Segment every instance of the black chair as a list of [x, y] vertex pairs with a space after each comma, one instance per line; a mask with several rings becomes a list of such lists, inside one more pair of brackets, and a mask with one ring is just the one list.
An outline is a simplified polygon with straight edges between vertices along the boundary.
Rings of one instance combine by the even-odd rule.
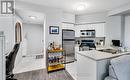
[[16, 56], [20, 46], [20, 43], [16, 43], [18, 44], [15, 44], [13, 49], [7, 57], [6, 55], [6, 80], [16, 80], [18, 79], [14, 79], [13, 76], [14, 76], [13, 72], [15, 60]]

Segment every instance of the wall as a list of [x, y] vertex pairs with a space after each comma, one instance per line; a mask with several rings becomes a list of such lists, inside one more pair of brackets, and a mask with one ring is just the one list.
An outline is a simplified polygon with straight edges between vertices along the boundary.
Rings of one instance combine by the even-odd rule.
[[122, 30], [121, 18], [120, 14], [119, 16], [108, 16], [108, 14], [106, 13], [96, 13], [98, 14], [84, 15], [76, 16], [76, 23], [78, 24], [91, 23], [102, 22], [106, 22], [105, 31], [106, 38], [105, 43], [106, 46], [110, 46], [111, 44], [111, 40], [113, 39], [117, 39], [121, 40], [122, 34], [121, 36], [122, 33], [121, 28]]
[[5, 74], [4, 76], [5, 72], [4, 69], [5, 71], [5, 57], [3, 51], [4, 51], [4, 47], [3, 42], [4, 44], [4, 38], [2, 32], [0, 32], [0, 80], [5, 80]]
[[[21, 20], [18, 16], [14, 15], [16, 16], [10, 15], [0, 15], [0, 31], [4, 31], [5, 39], [5, 53], [7, 54], [13, 49], [15, 42], [15, 23], [18, 21], [21, 23]], [[21, 25], [22, 25], [23, 24], [21, 24]]]
[[130, 49], [130, 15], [126, 15], [128, 16], [125, 16], [125, 34], [124, 39], [125, 37], [124, 42], [125, 40], [125, 46], [128, 47], [129, 51]]
[[0, 16], [0, 31], [4, 31], [5, 39], [5, 52], [6, 54], [10, 52], [12, 49], [14, 45], [15, 40], [14, 33], [15, 35], [14, 30], [14, 17], [12, 16]]
[[116, 39], [117, 41], [117, 39], [121, 40], [121, 16], [110, 16], [107, 18], [106, 25], [106, 45], [111, 45], [111, 41], [112, 39]]
[[75, 14], [74, 14], [63, 12], [63, 16], [62, 14], [63, 18], [63, 21], [61, 22], [71, 23], [75, 23]]
[[23, 33], [24, 37], [22, 38], [26, 38], [27, 42], [27, 48], [26, 46], [27, 50], [27, 55], [35, 54], [39, 54], [42, 53], [43, 47], [43, 42], [42, 41], [44, 36], [43, 35], [44, 31], [43, 33], [43, 25], [41, 24], [29, 24], [23, 23]]
[[108, 15], [110, 16], [115, 15], [126, 14], [130, 12], [130, 3], [128, 3], [126, 4], [121, 6], [117, 8], [110, 11], [109, 11]]
[[[45, 37], [44, 44], [45, 44], [44, 47], [45, 51], [44, 49], [44, 59], [45, 59], [43, 63], [47, 62], [46, 61], [46, 49], [48, 46], [50, 42], [57, 41], [61, 44], [62, 44], [62, 37], [61, 28], [63, 19], [62, 21], [63, 18], [62, 17], [63, 13], [62, 15], [62, 10], [60, 9], [58, 9], [47, 7], [42, 6], [34, 4], [27, 3], [20, 1], [16, 1], [16, 8], [26, 10], [24, 9], [29, 10], [36, 12], [34, 11], [42, 13], [45, 15], [44, 33], [44, 39]], [[60, 31], [59, 29], [60, 33], [57, 35], [53, 34], [49, 34], [49, 26], [59, 26], [60, 28], [59, 27]]]
[[[5, 40], [4, 43], [5, 41], [4, 47], [4, 51], [3, 51], [5, 54], [4, 54], [2, 53], [0, 55], [1, 57], [3, 54], [3, 58], [4, 59], [0, 58], [0, 62], [2, 66], [4, 67], [2, 69], [0, 65], [0, 73], [1, 71], [3, 75], [0, 74], [1, 78], [0, 76], [0, 80], [5, 80], [5, 55], [6, 53], [7, 54], [11, 51], [14, 45], [14, 38], [15, 40], [14, 35], [14, 16], [10, 15], [4, 15], [0, 14], [0, 31], [3, 31], [5, 36]], [[1, 62], [3, 59], [3, 63], [1, 63]], [[0, 46], [2, 46], [1, 43]]]
[[97, 13], [85, 15], [77, 15], [76, 18], [76, 24], [90, 23], [103, 22], [105, 22], [107, 17], [107, 13], [105, 12], [101, 13]]
[[61, 33], [58, 35], [50, 34], [49, 33], [49, 26], [59, 26], [60, 28], [60, 33], [61, 31], [62, 22], [63, 20], [62, 21], [63, 17], [62, 19], [63, 12], [62, 14], [63, 11], [60, 9], [59, 9], [48, 7], [43, 6], [34, 4], [27, 3], [20, 1], [16, 1], [16, 8], [26, 10], [24, 9], [28, 10], [39, 12], [44, 14], [46, 18], [45, 25], [45, 30], [46, 36], [45, 34], [46, 40], [46, 48], [48, 46], [48, 42], [50, 42], [55, 41], [53, 40], [59, 41], [60, 44], [62, 40], [61, 37], [62, 36]]

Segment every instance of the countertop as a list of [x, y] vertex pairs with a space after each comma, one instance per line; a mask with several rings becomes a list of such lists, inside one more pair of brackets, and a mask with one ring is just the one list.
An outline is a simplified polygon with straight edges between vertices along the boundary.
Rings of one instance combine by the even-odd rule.
[[77, 54], [81, 55], [94, 60], [97, 61], [104, 60], [105, 59], [109, 59], [123, 55], [127, 55], [130, 54], [130, 52], [126, 52], [114, 54], [105, 52], [103, 52], [96, 50], [92, 50], [88, 51], [76, 51]]

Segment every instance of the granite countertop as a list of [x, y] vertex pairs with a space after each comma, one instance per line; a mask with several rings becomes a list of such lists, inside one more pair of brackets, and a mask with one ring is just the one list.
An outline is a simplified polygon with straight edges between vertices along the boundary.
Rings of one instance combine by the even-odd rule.
[[130, 54], [130, 52], [126, 52], [114, 54], [105, 52], [103, 52], [96, 50], [91, 50], [89, 51], [76, 51], [76, 53], [86, 57], [92, 59], [96, 61], [105, 60], [103, 59], [108, 59], [120, 56], [122, 55], [126, 55]]

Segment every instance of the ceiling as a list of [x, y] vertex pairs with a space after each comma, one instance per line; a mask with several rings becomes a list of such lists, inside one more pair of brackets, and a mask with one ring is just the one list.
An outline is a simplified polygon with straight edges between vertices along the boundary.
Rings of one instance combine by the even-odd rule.
[[[130, 0], [16, 0], [19, 1], [25, 2], [41, 5], [55, 8], [59, 8], [66, 12], [68, 12], [76, 14], [80, 15], [78, 14], [87, 14], [99, 12], [104, 12], [117, 8], [126, 4], [130, 3]], [[86, 3], [87, 5], [87, 9], [86, 9], [83, 11], [76, 11], [75, 9], [75, 5], [76, 5], [81, 2]]]
[[[27, 10], [17, 9], [16, 10], [16, 14], [22, 19], [23, 23], [37, 24], [43, 24], [44, 22], [44, 14], [37, 12]], [[31, 17], [35, 17], [35, 19], [29, 18]]]

